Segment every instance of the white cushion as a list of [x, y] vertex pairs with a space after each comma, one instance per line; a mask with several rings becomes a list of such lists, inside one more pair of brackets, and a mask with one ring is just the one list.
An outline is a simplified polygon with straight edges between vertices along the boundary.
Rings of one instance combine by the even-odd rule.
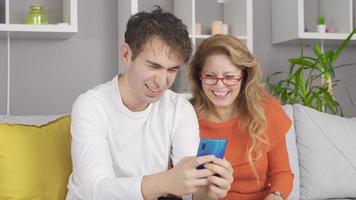
[[339, 198], [352, 198], [356, 197], [356, 118], [345, 118], [320, 112], [310, 108], [300, 105], [294, 105], [294, 119], [297, 136], [297, 146], [298, 148], [301, 180], [300, 193], [300, 199], [316, 199]]
[[292, 121], [292, 124], [286, 136], [286, 142], [288, 151], [289, 161], [293, 175], [294, 173], [293, 187], [292, 191], [288, 198], [288, 200], [299, 200], [300, 194], [300, 172], [298, 160], [298, 154], [296, 140], [296, 136], [294, 124], [293, 109], [292, 105], [284, 105], [283, 108], [284, 110]]
[[0, 115], [0, 123], [19, 124], [35, 125], [39, 126], [45, 124], [58, 118], [64, 115], [66, 114], [64, 114], [62, 115], [33, 115], [23, 116], [5, 115]]

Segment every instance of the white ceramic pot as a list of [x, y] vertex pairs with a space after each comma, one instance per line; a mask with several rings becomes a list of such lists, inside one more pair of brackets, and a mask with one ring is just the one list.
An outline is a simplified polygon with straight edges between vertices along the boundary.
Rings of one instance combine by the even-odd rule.
[[317, 29], [319, 33], [325, 33], [326, 31], [326, 25], [325, 24], [323, 25], [317, 25]]
[[222, 34], [222, 30], [223, 22], [221, 21], [212, 21], [211, 35], [220, 34]]

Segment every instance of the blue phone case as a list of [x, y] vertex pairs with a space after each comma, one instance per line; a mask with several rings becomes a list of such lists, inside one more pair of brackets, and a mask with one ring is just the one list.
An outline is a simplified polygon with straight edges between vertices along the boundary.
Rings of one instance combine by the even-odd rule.
[[[223, 159], [224, 157], [225, 150], [227, 145], [227, 140], [225, 139], [201, 139], [199, 145], [197, 156], [212, 155], [216, 155], [214, 156]], [[201, 165], [196, 168], [201, 169], [205, 168], [203, 166], [203, 165]]]

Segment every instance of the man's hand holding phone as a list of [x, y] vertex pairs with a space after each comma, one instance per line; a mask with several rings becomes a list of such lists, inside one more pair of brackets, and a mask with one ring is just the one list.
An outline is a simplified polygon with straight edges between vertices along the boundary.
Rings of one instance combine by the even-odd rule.
[[162, 186], [166, 188], [163, 190], [167, 193], [172, 194], [178, 196], [182, 196], [194, 193], [199, 190], [208, 186], [209, 182], [207, 178], [213, 175], [212, 170], [206, 169], [197, 170], [196, 167], [200, 165], [213, 162], [216, 157], [209, 155], [211, 156], [202, 156], [198, 158], [194, 156], [188, 157], [183, 158], [178, 164], [165, 173], [165, 178], [164, 178]]
[[[225, 139], [201, 139], [199, 145], [197, 155], [198, 157], [208, 155], [213, 155], [218, 158], [223, 159], [224, 157], [225, 152], [227, 144], [227, 140]], [[197, 167], [199, 169], [203, 169], [204, 167], [205, 166], [201, 165]]]
[[227, 160], [223, 159], [227, 143], [226, 139], [201, 139], [198, 150], [197, 156], [214, 155], [215, 157], [211, 162], [203, 165], [198, 166], [197, 169], [207, 169], [211, 171], [215, 175], [211, 176], [208, 176], [207, 179], [209, 182], [208, 186], [200, 192], [205, 193], [212, 199], [221, 198], [225, 196], [229, 190], [233, 179], [233, 169], [231, 165]]

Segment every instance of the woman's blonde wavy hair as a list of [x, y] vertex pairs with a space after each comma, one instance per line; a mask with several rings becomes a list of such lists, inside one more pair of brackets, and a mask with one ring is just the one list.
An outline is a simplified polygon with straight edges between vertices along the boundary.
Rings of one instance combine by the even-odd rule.
[[195, 108], [199, 118], [203, 117], [210, 113], [216, 113], [215, 107], [204, 93], [202, 89], [202, 85], [200, 79], [203, 66], [208, 56], [218, 54], [223, 54], [229, 57], [234, 65], [242, 69], [243, 77], [241, 84], [241, 90], [235, 101], [237, 110], [241, 119], [241, 126], [249, 135], [251, 141], [247, 151], [248, 153], [248, 160], [259, 184], [259, 178], [257, 174], [254, 162], [262, 156], [261, 144], [268, 144], [268, 140], [265, 134], [266, 119], [262, 103], [264, 94], [266, 93], [263, 85], [260, 81], [261, 77], [261, 69], [255, 57], [239, 39], [235, 37], [227, 35], [214, 35], [202, 42], [195, 54], [189, 67], [188, 76], [193, 95], [191, 102]]

